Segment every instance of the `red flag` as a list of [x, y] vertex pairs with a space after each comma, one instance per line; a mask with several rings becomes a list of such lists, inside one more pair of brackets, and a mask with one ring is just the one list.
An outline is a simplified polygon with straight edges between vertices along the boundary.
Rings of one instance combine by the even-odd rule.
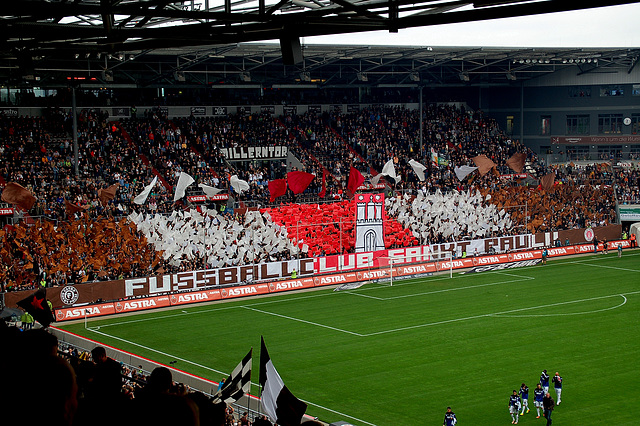
[[555, 178], [555, 172], [550, 172], [542, 177], [540, 180], [540, 184], [543, 190], [549, 190], [553, 187]]
[[321, 198], [324, 198], [326, 195], [326, 177], [328, 173], [326, 169], [323, 169], [322, 186], [322, 188], [319, 194], [320, 199]]
[[31, 209], [36, 202], [36, 198], [32, 195], [30, 191], [18, 184], [14, 182], [9, 182], [5, 187], [2, 193], [1, 199], [7, 203], [16, 205], [27, 211]]
[[268, 182], [268, 187], [270, 195], [270, 202], [274, 202], [276, 198], [280, 197], [286, 194], [287, 187], [287, 183], [285, 179], [277, 179]]
[[56, 321], [46, 299], [46, 293], [44, 289], [41, 289], [31, 295], [17, 302], [17, 305], [32, 315], [34, 319], [40, 323], [44, 328], [48, 327], [51, 322]]
[[112, 185], [105, 189], [99, 189], [98, 192], [98, 196], [100, 199], [103, 206], [106, 206], [107, 202], [115, 198], [115, 194], [119, 186], [119, 183], [115, 183], [117, 184]]
[[363, 175], [359, 171], [353, 167], [351, 167], [348, 182], [347, 189], [351, 194], [351, 196], [355, 194], [358, 187], [364, 183], [365, 179]]
[[480, 155], [472, 158], [472, 159], [477, 167], [481, 177], [487, 173], [494, 167], [497, 165], [485, 155]]
[[513, 155], [506, 161], [507, 165], [513, 170], [518, 173], [522, 173], [525, 163], [526, 158], [526, 154], [524, 153], [517, 153]]
[[305, 191], [315, 177], [315, 175], [308, 173], [300, 171], [295, 171], [287, 173], [287, 178], [289, 187], [294, 194], [299, 194]]

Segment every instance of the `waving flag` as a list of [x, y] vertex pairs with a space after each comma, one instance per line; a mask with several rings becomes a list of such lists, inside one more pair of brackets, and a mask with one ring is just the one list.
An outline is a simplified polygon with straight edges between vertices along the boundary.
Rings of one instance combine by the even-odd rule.
[[548, 191], [549, 190], [554, 187], [555, 173], [556, 172], [550, 172], [542, 177], [540, 180], [540, 184], [542, 188], [543, 189]]
[[507, 165], [514, 171], [518, 173], [522, 173], [525, 164], [526, 156], [528, 156], [524, 153], [516, 153], [510, 157], [506, 162]]
[[259, 376], [259, 381], [262, 388], [261, 400], [265, 412], [272, 420], [281, 426], [299, 426], [307, 407], [307, 404], [297, 399], [287, 388], [272, 363], [264, 342], [264, 338], [261, 337], [260, 369]]
[[229, 404], [236, 402], [238, 400], [244, 395], [250, 393], [251, 381], [252, 359], [252, 348], [247, 355], [243, 359], [235, 368], [225, 381], [224, 384], [213, 397], [212, 402], [215, 404], [222, 402]]
[[355, 194], [357, 188], [363, 184], [365, 180], [364, 176], [356, 169], [353, 167], [351, 167], [348, 182], [347, 188], [351, 195]]
[[119, 185], [117, 182], [116, 184], [112, 185], [105, 189], [99, 189], [98, 192], [98, 196], [103, 206], [106, 206], [109, 201], [115, 198], [115, 195]]
[[27, 211], [31, 209], [36, 202], [36, 198], [32, 195], [30, 191], [18, 184], [14, 182], [10, 182], [9, 181], [2, 192], [1, 200], [7, 202], [7, 203], [16, 205]]
[[230, 184], [233, 190], [239, 194], [241, 195], [244, 192], [248, 191], [250, 187], [247, 181], [241, 179], [236, 175], [232, 175], [229, 180], [230, 180]]
[[287, 173], [287, 178], [289, 187], [294, 194], [299, 194], [305, 191], [315, 177], [315, 175], [308, 173], [300, 171], [295, 171]]
[[474, 171], [478, 169], [478, 167], [473, 167], [465, 165], [462, 166], [454, 168], [454, 172], [459, 180], [461, 181], [468, 175]]
[[276, 198], [283, 196], [286, 194], [287, 187], [287, 183], [285, 179], [276, 179], [268, 182], [268, 187], [270, 195], [270, 202], [274, 202]]
[[487, 173], [494, 167], [496, 167], [495, 163], [485, 155], [480, 155], [472, 158], [472, 159], [478, 168], [481, 178]]
[[199, 186], [207, 196], [212, 197], [223, 191], [223, 189], [219, 189], [208, 185], [202, 184], [197, 185]]
[[186, 192], [186, 188], [190, 185], [196, 181], [188, 174], [184, 172], [181, 172], [178, 181], [176, 185], [175, 190], [173, 201], [175, 202], [184, 197]]
[[320, 198], [324, 198], [326, 195], [326, 177], [328, 173], [326, 169], [323, 169], [322, 186], [319, 196]]
[[40, 323], [45, 328], [49, 326], [51, 322], [56, 321], [46, 299], [46, 293], [44, 289], [40, 289], [31, 295], [17, 302], [17, 305], [32, 315], [34, 319]]
[[145, 186], [144, 190], [137, 196], [134, 198], [133, 202], [136, 204], [140, 205], [144, 204], [156, 183], [158, 178], [156, 175], [149, 185]]
[[438, 167], [438, 155], [433, 148], [430, 149], [431, 153], [431, 158], [432, 166], [437, 167]]
[[409, 164], [412, 168], [418, 177], [420, 181], [424, 181], [425, 179], [425, 173], [424, 173], [427, 168], [427, 167], [416, 161], [412, 159], [409, 162]]

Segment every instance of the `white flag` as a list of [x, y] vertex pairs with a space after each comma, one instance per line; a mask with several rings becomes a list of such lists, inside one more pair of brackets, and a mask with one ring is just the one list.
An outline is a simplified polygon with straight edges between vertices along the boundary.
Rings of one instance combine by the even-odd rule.
[[186, 188], [190, 185], [196, 181], [188, 174], [184, 172], [181, 172], [177, 183], [175, 189], [174, 198], [173, 200], [174, 202], [184, 197], [185, 195]]
[[393, 158], [384, 165], [381, 173], [371, 178], [370, 182], [374, 185], [377, 185], [382, 176], [387, 176], [395, 180], [396, 185], [401, 179], [401, 177], [396, 175], [395, 168], [393, 162]]
[[477, 167], [473, 167], [465, 165], [462, 166], [454, 168], [454, 171], [459, 180], [461, 181], [468, 175], [472, 172], [479, 168]]
[[419, 178], [420, 182], [425, 180], [425, 176], [424, 171], [426, 170], [426, 166], [425, 166], [418, 162], [413, 159], [409, 161], [409, 164]]
[[206, 185], [202, 183], [198, 185], [203, 191], [207, 196], [212, 197], [223, 191], [223, 189], [219, 189], [211, 186]]
[[136, 204], [140, 205], [144, 204], [150, 193], [157, 182], [158, 177], [156, 175], [153, 180], [149, 185], [145, 186], [144, 190], [137, 196], [133, 200]]
[[249, 185], [246, 181], [242, 180], [236, 175], [232, 175], [230, 178], [230, 183], [232, 187], [238, 194], [242, 194], [244, 192], [249, 190]]
[[384, 166], [381, 173], [382, 174], [394, 179], [395, 183], [397, 184], [401, 179], [401, 177], [396, 175], [393, 159], [390, 159]]

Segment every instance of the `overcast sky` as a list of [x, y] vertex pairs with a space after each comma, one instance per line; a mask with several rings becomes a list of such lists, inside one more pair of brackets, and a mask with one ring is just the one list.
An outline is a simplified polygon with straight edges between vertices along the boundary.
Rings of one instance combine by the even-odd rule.
[[301, 40], [305, 44], [401, 45], [412, 46], [478, 46], [509, 47], [619, 47], [640, 48], [640, 2], [632, 5], [626, 5], [514, 18], [406, 29], [402, 29], [397, 33], [382, 31], [329, 36], [307, 37]]

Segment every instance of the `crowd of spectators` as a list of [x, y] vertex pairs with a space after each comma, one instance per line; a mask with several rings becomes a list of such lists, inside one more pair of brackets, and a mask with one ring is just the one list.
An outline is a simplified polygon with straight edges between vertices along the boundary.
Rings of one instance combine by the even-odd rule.
[[[54, 426], [93, 425], [138, 425], [142, 424], [165, 425], [193, 425], [232, 426], [240, 425], [241, 416], [233, 406], [223, 403], [215, 403], [211, 395], [191, 389], [187, 385], [174, 381], [171, 370], [165, 367], [157, 367], [150, 373], [142, 370], [141, 366], [130, 366], [108, 357], [104, 347], [96, 346], [90, 351], [65, 343], [59, 344], [57, 337], [42, 328], [30, 329], [23, 331], [0, 320], [0, 339], [6, 349], [0, 355], [0, 363], [13, 366], [5, 374], [6, 384], [20, 385], [22, 390], [33, 397], [18, 396], [11, 401], [12, 407], [5, 413], [17, 423], [21, 420], [27, 424], [45, 424]], [[271, 426], [271, 422], [264, 416], [251, 412], [254, 425]], [[20, 350], [19, 356], [15, 356], [10, 349]]]
[[[291, 114], [275, 118], [268, 114], [242, 114], [211, 118], [190, 117], [169, 119], [158, 109], [150, 110], [122, 123], [111, 122], [103, 110], [83, 109], [78, 118], [78, 175], [75, 170], [70, 114], [55, 109], [47, 110], [42, 117], [0, 118], [0, 183], [17, 182], [34, 194], [38, 202], [28, 214], [55, 220], [65, 220], [75, 226], [55, 228], [60, 232], [72, 235], [85, 214], [93, 218], [111, 217], [114, 225], [130, 213], [163, 214], [193, 206], [185, 201], [174, 203], [172, 187], [181, 171], [188, 173], [197, 180], [189, 190], [191, 194], [203, 194], [196, 186], [200, 183], [229, 190], [229, 176], [235, 174], [250, 183], [250, 190], [240, 196], [230, 191], [231, 196], [250, 205], [276, 207], [283, 202], [318, 201], [323, 173], [327, 172], [327, 200], [343, 199], [350, 166], [354, 166], [368, 176], [380, 171], [388, 160], [393, 159], [400, 182], [387, 180], [389, 194], [425, 192], [481, 191], [483, 195], [494, 194], [489, 201], [500, 208], [508, 207], [516, 228], [534, 232], [613, 223], [615, 216], [614, 187], [621, 203], [634, 203], [638, 198], [638, 170], [618, 170], [597, 166], [546, 166], [526, 147], [502, 132], [496, 122], [479, 111], [471, 111], [449, 105], [428, 105], [424, 112], [422, 149], [420, 149], [418, 112], [399, 107], [378, 106], [347, 113], [338, 112]], [[125, 268], [98, 266], [86, 249], [81, 265], [67, 257], [63, 266], [70, 270], [46, 271], [47, 284], [58, 284], [80, 279], [109, 279], [147, 274], [152, 268], [169, 272], [207, 268], [207, 261], [198, 256], [173, 265], [146, 253], [144, 262], [135, 263], [113, 252], [107, 256], [110, 262], [132, 266]], [[297, 168], [286, 161], [228, 162], [221, 153], [220, 148], [285, 144], [301, 163], [300, 169], [315, 174], [316, 178], [303, 196], [293, 197], [291, 193], [269, 204], [268, 182]], [[26, 235], [31, 221], [3, 232], [5, 270], [1, 281], [7, 284], [38, 285], [38, 267], [42, 270], [57, 251], [73, 250], [65, 237], [50, 241], [46, 251], [35, 252], [36, 244], [22, 244], [24, 251], [15, 248], [16, 232]], [[484, 153], [497, 164], [497, 172], [460, 181], [453, 171], [454, 166], [473, 165], [471, 158]], [[522, 181], [502, 179], [497, 175], [511, 173], [505, 161], [516, 152], [527, 153], [527, 170], [534, 177]], [[156, 174], [162, 178], [143, 206], [131, 201]], [[551, 171], [556, 172], [556, 186], [542, 193], [535, 184], [526, 184]], [[119, 184], [115, 199], [105, 204], [100, 201], [97, 190]], [[411, 158], [427, 166], [425, 181], [420, 181], [408, 163]], [[8, 265], [33, 266], [22, 280]], [[70, 212], [66, 201], [82, 208], [84, 212]], [[228, 213], [228, 219], [243, 223], [241, 215]], [[225, 209], [226, 202], [207, 206]], [[531, 205], [526, 215], [524, 209], [513, 206]], [[80, 269], [73, 278], [69, 275], [73, 269]], [[432, 162], [432, 152], [441, 160]]]

